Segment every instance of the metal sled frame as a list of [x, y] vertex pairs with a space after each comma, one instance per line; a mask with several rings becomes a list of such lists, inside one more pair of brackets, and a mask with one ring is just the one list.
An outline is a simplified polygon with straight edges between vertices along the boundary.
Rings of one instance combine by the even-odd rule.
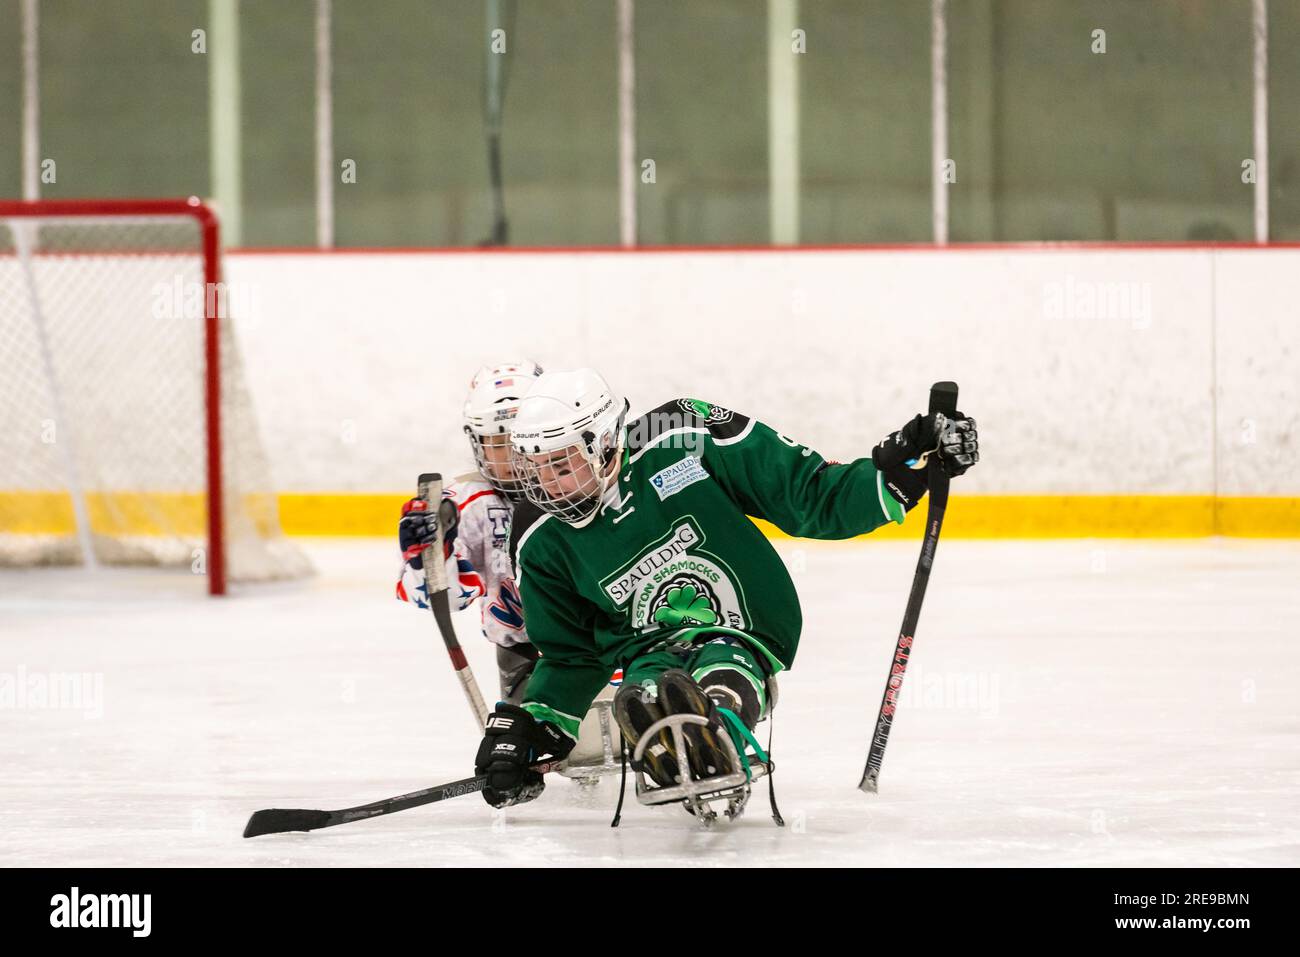
[[[727, 775], [696, 779], [690, 774], [687, 744], [683, 728], [689, 724], [708, 726], [708, 719], [699, 715], [676, 714], [667, 716], [651, 725], [639, 739], [633, 753], [633, 762], [639, 765], [648, 746], [663, 729], [670, 729], [684, 778], [678, 785], [659, 786], [648, 780], [643, 771], [636, 770], [636, 792], [638, 801], [648, 807], [680, 802], [697, 816], [705, 827], [712, 826], [719, 814], [710, 806], [715, 802], [726, 802], [723, 814], [732, 822], [742, 815], [751, 793], [751, 782], [767, 774], [769, 767], [756, 756], [740, 756], [728, 733], [717, 735], [734, 766], [742, 769]], [[746, 764], [751, 771], [748, 775], [743, 769]]]
[[579, 783], [583, 788], [594, 787], [599, 783], [599, 779], [605, 775], [621, 773], [622, 765], [620, 758], [622, 745], [621, 734], [613, 720], [612, 713], [612, 701], [598, 700], [592, 703], [592, 710], [596, 711], [600, 727], [603, 749], [602, 764], [581, 764], [571, 765], [564, 761], [558, 769], [558, 773]]

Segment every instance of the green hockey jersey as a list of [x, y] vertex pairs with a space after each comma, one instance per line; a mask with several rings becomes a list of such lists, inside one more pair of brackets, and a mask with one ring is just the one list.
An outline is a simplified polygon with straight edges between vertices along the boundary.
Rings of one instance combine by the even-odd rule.
[[776, 672], [793, 664], [803, 622], [798, 597], [783, 561], [749, 516], [763, 518], [794, 537], [841, 539], [868, 532], [890, 521], [902, 523], [905, 511], [886, 489], [870, 458], [839, 465], [749, 417], [697, 400], [679, 398], [627, 424], [624, 458], [616, 482], [598, 516], [585, 528], [575, 528], [527, 503], [517, 509], [512, 524], [512, 557], [530, 639], [543, 654], [526, 689], [524, 708], [576, 737], [581, 717], [613, 673], [650, 649], [716, 632], [744, 635]]

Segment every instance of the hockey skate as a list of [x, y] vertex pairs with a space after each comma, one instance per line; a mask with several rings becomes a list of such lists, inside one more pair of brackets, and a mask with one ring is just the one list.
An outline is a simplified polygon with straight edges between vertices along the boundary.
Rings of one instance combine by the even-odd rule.
[[[636, 792], [639, 803], [652, 806], [679, 802], [707, 828], [718, 819], [715, 803], [723, 804], [722, 812], [729, 821], [741, 817], [750, 796], [752, 780], [770, 772], [771, 763], [745, 728], [742, 737], [758, 750], [755, 755], [741, 754], [714, 700], [685, 672], [674, 668], [659, 677], [657, 706], [644, 706], [648, 718], [656, 712], [664, 715], [646, 726], [633, 727], [638, 732], [631, 762], [636, 774]], [[660, 768], [665, 754], [671, 756], [677, 768], [686, 767], [685, 775], [650, 774], [652, 781], [647, 781], [648, 759], [658, 751]]]
[[647, 773], [658, 787], [669, 787], [678, 783], [680, 779], [677, 748], [670, 734], [665, 729], [647, 737], [648, 730], [663, 719], [664, 712], [655, 699], [639, 686], [625, 685], [616, 696], [614, 702], [614, 716], [624, 739], [630, 745], [636, 745], [646, 738], [646, 743], [633, 757], [631, 764], [637, 774]]

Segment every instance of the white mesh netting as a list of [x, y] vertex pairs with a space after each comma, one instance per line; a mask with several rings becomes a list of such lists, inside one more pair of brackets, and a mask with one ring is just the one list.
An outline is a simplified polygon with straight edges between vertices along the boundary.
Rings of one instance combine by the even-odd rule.
[[[109, 217], [59, 216], [0, 217], [0, 565], [85, 563], [89, 550], [95, 563], [179, 565], [206, 572], [210, 554], [207, 532], [207, 423], [205, 411], [204, 258], [201, 223], [189, 216]], [[229, 581], [250, 581], [302, 576], [311, 570], [303, 554], [281, 533], [277, 504], [230, 320], [219, 321], [225, 567]]]

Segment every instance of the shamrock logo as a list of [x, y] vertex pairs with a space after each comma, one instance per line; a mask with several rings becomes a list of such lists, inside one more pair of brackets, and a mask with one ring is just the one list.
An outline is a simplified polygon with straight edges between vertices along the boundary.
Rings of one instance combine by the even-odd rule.
[[680, 625], [687, 621], [707, 625], [715, 624], [718, 618], [705, 595], [699, 593], [693, 584], [672, 588], [668, 591], [665, 604], [656, 609], [653, 617], [655, 622], [664, 623], [671, 627]]
[[678, 401], [678, 406], [685, 412], [705, 420], [706, 425], [715, 425], [729, 422], [734, 415], [731, 411], [701, 400], [683, 398]]

